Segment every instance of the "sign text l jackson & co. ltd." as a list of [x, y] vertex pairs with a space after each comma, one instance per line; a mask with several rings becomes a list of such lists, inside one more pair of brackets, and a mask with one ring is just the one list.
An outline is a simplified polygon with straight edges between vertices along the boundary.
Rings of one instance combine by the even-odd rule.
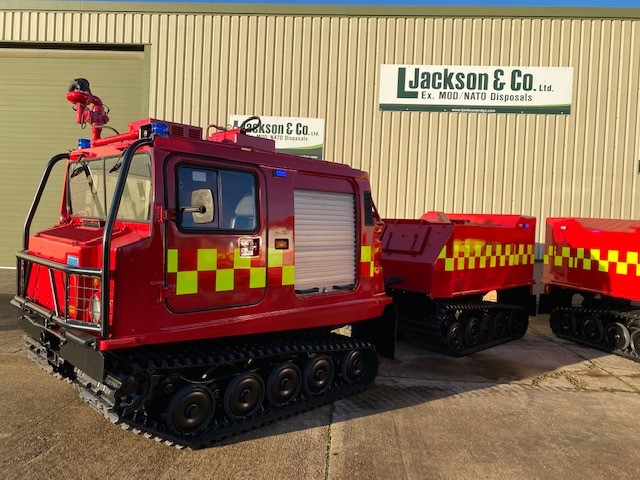
[[[279, 152], [319, 159], [323, 159], [324, 127], [324, 119], [314, 118], [298, 117], [260, 116], [260, 123], [258, 127], [248, 134], [274, 140], [276, 149]], [[230, 125], [237, 128], [249, 115], [230, 115]]]
[[570, 114], [572, 99], [573, 67], [531, 67], [475, 66], [397, 65], [381, 65], [380, 94], [379, 98], [380, 110], [387, 111], [436, 111], [440, 112]]

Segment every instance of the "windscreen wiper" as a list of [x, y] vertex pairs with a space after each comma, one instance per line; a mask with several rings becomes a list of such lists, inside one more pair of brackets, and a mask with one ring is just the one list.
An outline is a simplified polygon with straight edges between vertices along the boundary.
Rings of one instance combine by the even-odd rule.
[[84, 163], [80, 163], [82, 164], [76, 164], [76, 166], [72, 173], [70, 174], [70, 178], [73, 178], [79, 175], [80, 173], [85, 172], [85, 175], [88, 168], [86, 164]]
[[104, 216], [104, 212], [100, 202], [100, 200], [94, 178], [92, 174], [89, 166], [87, 162], [80, 162], [79, 164], [71, 174], [69, 178], [73, 178], [84, 172], [87, 179], [88, 186], [91, 193], [93, 197], [95, 205], [98, 211], [98, 215], [102, 217]]
[[117, 171], [121, 168], [122, 164], [121, 158], [122, 160], [122, 154], [118, 159], [114, 165], [109, 171], [109, 173], [113, 173]]

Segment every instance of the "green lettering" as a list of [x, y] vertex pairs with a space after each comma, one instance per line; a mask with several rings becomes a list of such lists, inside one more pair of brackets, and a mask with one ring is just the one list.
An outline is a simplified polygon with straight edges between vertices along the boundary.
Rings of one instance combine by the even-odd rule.
[[[406, 68], [403, 67], [398, 69], [397, 94], [397, 98], [418, 98], [418, 91], [405, 91], [406, 77]], [[416, 70], [416, 78], [417, 76], [417, 68]]]

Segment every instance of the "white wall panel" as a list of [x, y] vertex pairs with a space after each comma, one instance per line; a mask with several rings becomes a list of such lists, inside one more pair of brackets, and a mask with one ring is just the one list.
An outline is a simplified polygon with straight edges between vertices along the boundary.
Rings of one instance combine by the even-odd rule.
[[[415, 217], [428, 210], [486, 213], [524, 213], [542, 218], [552, 215], [640, 218], [638, 162], [640, 155], [640, 19], [557, 18], [395, 17], [230, 14], [0, 11], [0, 42], [126, 43], [150, 44], [150, 114], [159, 118], [202, 125], [227, 122], [230, 113], [320, 117], [326, 120], [325, 157], [369, 171], [378, 208], [383, 216]], [[383, 63], [475, 65], [574, 66], [574, 96], [571, 116], [378, 111], [378, 70]]]

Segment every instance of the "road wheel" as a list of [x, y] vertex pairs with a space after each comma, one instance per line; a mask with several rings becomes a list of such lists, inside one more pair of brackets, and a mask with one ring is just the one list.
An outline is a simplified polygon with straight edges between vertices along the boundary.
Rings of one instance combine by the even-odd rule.
[[125, 378], [120, 387], [116, 392], [116, 396], [119, 406], [124, 409], [130, 410], [134, 410], [141, 406], [148, 397], [151, 390], [152, 381], [149, 374], [146, 370], [130, 375]]
[[240, 418], [250, 416], [256, 412], [261, 405], [265, 394], [264, 382], [256, 373], [240, 373], [233, 378], [225, 390], [224, 399], [224, 407], [226, 414], [233, 418]]
[[494, 317], [486, 312], [481, 319], [480, 326], [481, 339], [482, 343], [486, 343], [493, 338], [494, 324]]
[[464, 338], [464, 342], [467, 347], [471, 347], [475, 346], [480, 342], [481, 334], [480, 321], [475, 317], [469, 317], [464, 329], [465, 331]]
[[509, 334], [510, 330], [510, 322], [509, 315], [505, 312], [496, 312], [494, 319], [494, 334], [495, 338], [500, 338], [505, 337]]
[[267, 383], [267, 398], [272, 405], [279, 406], [285, 404], [297, 396], [300, 390], [302, 382], [302, 375], [299, 368], [295, 365], [291, 363], [286, 363], [275, 367], [270, 374]]
[[568, 312], [560, 311], [556, 311], [551, 314], [550, 319], [550, 324], [552, 329], [554, 333], [562, 335], [570, 336], [574, 334], [576, 330], [576, 319], [574, 315]]
[[322, 355], [317, 355], [308, 360], [303, 377], [303, 385], [306, 392], [310, 394], [319, 394], [326, 390], [332, 383], [334, 375], [334, 367], [333, 363], [329, 357]]
[[640, 329], [635, 329], [631, 334], [631, 345], [633, 350], [636, 354], [640, 356]]
[[617, 322], [611, 324], [606, 328], [605, 332], [605, 336], [607, 344], [612, 350], [617, 350], [624, 351], [629, 347], [630, 343], [630, 335], [628, 329], [622, 324]]
[[449, 324], [446, 334], [446, 338], [447, 344], [451, 347], [453, 351], [458, 351], [462, 350], [464, 343], [464, 329], [461, 323], [456, 321]]
[[595, 344], [599, 344], [602, 340], [604, 335], [604, 329], [601, 321], [596, 317], [586, 317], [582, 323], [582, 328], [581, 328], [584, 339], [590, 342]]
[[364, 372], [365, 368], [365, 358], [363, 352], [359, 350], [353, 350], [347, 354], [346, 354], [342, 362], [342, 375], [348, 383], [352, 383], [358, 380]]
[[173, 431], [184, 434], [194, 433], [206, 426], [210, 422], [215, 410], [215, 403], [210, 391], [206, 387], [190, 385], [181, 389], [172, 397], [167, 410], [166, 422], [168, 427]]

